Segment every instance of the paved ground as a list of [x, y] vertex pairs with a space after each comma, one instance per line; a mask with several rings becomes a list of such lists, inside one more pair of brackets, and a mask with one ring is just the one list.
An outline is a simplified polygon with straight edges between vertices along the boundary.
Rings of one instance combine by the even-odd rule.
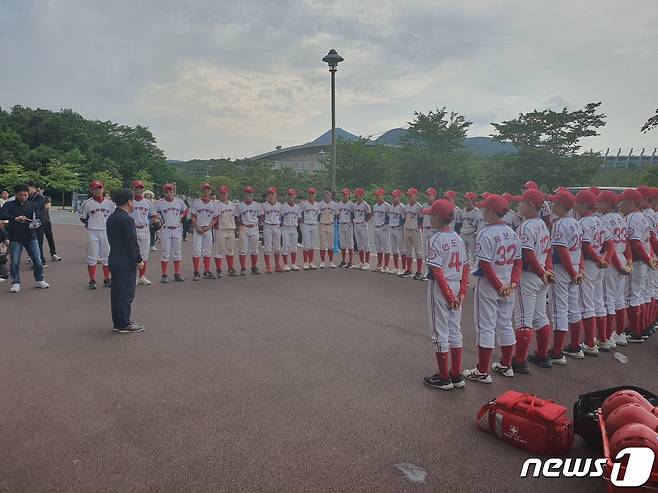
[[[10, 320], [0, 331], [0, 491], [436, 491], [444, 488], [450, 491], [603, 491], [602, 481], [518, 479], [525, 454], [475, 429], [474, 417], [481, 404], [510, 388], [532, 391], [570, 406], [581, 392], [629, 382], [658, 389], [654, 372], [658, 351], [656, 341], [623, 350], [630, 362], [622, 366], [609, 355], [510, 379], [496, 378], [492, 386], [470, 384], [464, 389], [445, 393], [424, 387], [420, 379], [434, 370], [432, 350], [427, 336], [424, 283], [373, 273], [340, 270], [307, 272], [139, 287], [133, 317], [149, 327], [143, 334], [125, 335], [112, 334], [109, 318], [109, 290], [87, 291], [82, 227], [58, 224], [54, 231], [64, 260], [46, 268], [52, 290], [33, 290], [29, 278], [22, 293], [10, 296], [8, 282], [0, 286], [0, 312]], [[413, 484], [393, 465], [402, 463], [417, 464], [427, 472], [425, 483]], [[464, 315], [467, 366], [475, 362], [470, 301]], [[587, 454], [579, 438], [573, 455]], [[191, 276], [189, 260], [184, 273]]]

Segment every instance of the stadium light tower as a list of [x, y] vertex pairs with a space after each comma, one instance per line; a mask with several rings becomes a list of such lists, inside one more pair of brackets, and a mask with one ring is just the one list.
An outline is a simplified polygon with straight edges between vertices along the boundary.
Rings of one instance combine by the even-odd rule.
[[328, 53], [322, 60], [328, 64], [331, 75], [331, 94], [332, 116], [332, 192], [336, 193], [336, 130], [335, 107], [335, 74], [337, 70], [338, 63], [345, 60], [339, 55], [335, 49], [331, 49]]

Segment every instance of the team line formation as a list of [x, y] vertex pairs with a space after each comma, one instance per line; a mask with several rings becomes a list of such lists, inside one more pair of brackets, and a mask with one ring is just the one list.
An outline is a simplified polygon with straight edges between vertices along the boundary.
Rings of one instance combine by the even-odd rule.
[[[297, 271], [298, 226], [301, 231], [304, 270], [315, 269], [315, 248], [320, 250], [320, 267], [334, 268], [334, 222], [338, 222], [341, 267], [371, 270], [368, 226], [372, 224], [377, 264], [372, 270], [427, 281], [427, 304], [431, 336], [438, 372], [424, 379], [425, 385], [443, 390], [465, 387], [465, 379], [487, 384], [493, 382], [490, 370], [505, 377], [529, 373], [529, 362], [544, 368], [567, 363], [566, 356], [579, 360], [631, 343], [641, 344], [655, 332], [658, 316], [656, 293], [658, 289], [658, 240], [656, 236], [658, 189], [643, 186], [618, 193], [593, 187], [574, 194], [562, 187], [552, 195], [542, 193], [535, 182], [526, 182], [521, 196], [488, 194], [465, 193], [463, 210], [456, 206], [457, 193], [448, 190], [440, 200], [434, 187], [425, 191], [426, 203], [418, 203], [419, 192], [413, 187], [404, 192], [392, 190], [390, 204], [383, 189], [377, 189], [373, 206], [363, 200], [366, 191], [342, 189], [342, 201], [334, 202], [330, 190], [317, 202], [315, 188], [308, 188], [305, 200], [298, 201], [295, 189], [286, 190], [287, 201], [279, 203], [276, 187], [267, 188], [264, 203], [253, 201], [254, 188], [245, 186], [241, 202], [231, 201], [229, 187], [218, 187], [218, 200], [212, 200], [212, 187], [205, 182], [190, 207], [176, 196], [175, 184], [163, 184], [164, 198], [154, 202], [144, 196], [144, 182], [134, 181], [133, 214], [143, 266], [138, 271], [138, 285], [152, 284], [145, 276], [150, 248], [150, 230], [159, 230], [161, 283], [169, 283], [169, 261], [173, 261], [173, 280], [181, 283], [182, 219], [190, 214], [192, 226], [192, 258], [195, 280], [208, 279], [222, 278], [222, 259], [226, 260], [227, 274], [235, 277], [234, 254], [237, 229], [240, 275], [246, 275], [249, 255], [251, 274], [258, 274], [259, 225], [262, 229], [266, 273]], [[99, 180], [90, 184], [91, 196], [78, 210], [87, 232], [89, 288], [96, 289], [96, 264], [103, 264], [104, 284], [110, 286], [106, 221], [115, 208]], [[476, 367], [462, 370], [461, 314], [471, 271], [474, 276], [474, 317], [478, 359]], [[500, 360], [490, 363], [496, 340], [502, 353]], [[536, 351], [529, 353], [533, 332], [536, 336]], [[210, 268], [214, 257], [215, 273]]]

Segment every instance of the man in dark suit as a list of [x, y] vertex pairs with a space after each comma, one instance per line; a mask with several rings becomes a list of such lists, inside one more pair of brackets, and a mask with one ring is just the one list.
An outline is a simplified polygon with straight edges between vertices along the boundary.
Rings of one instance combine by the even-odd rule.
[[107, 220], [106, 226], [110, 250], [108, 261], [112, 277], [111, 294], [111, 309], [114, 331], [120, 333], [130, 333], [143, 331], [145, 327], [130, 320], [131, 304], [134, 299], [137, 269], [143, 268], [143, 264], [138, 245], [135, 224], [130, 214], [133, 209], [133, 193], [127, 189], [120, 189], [114, 195], [114, 201], [117, 207]]

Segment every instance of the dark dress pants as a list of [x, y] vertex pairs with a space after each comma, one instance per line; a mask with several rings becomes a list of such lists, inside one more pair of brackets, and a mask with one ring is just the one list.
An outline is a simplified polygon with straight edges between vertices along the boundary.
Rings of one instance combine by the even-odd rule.
[[123, 268], [114, 268], [110, 267], [112, 277], [111, 292], [111, 308], [113, 324], [114, 328], [126, 328], [131, 322], [130, 316], [131, 314], [131, 305], [134, 299], [136, 280], [136, 268], [127, 269]]

